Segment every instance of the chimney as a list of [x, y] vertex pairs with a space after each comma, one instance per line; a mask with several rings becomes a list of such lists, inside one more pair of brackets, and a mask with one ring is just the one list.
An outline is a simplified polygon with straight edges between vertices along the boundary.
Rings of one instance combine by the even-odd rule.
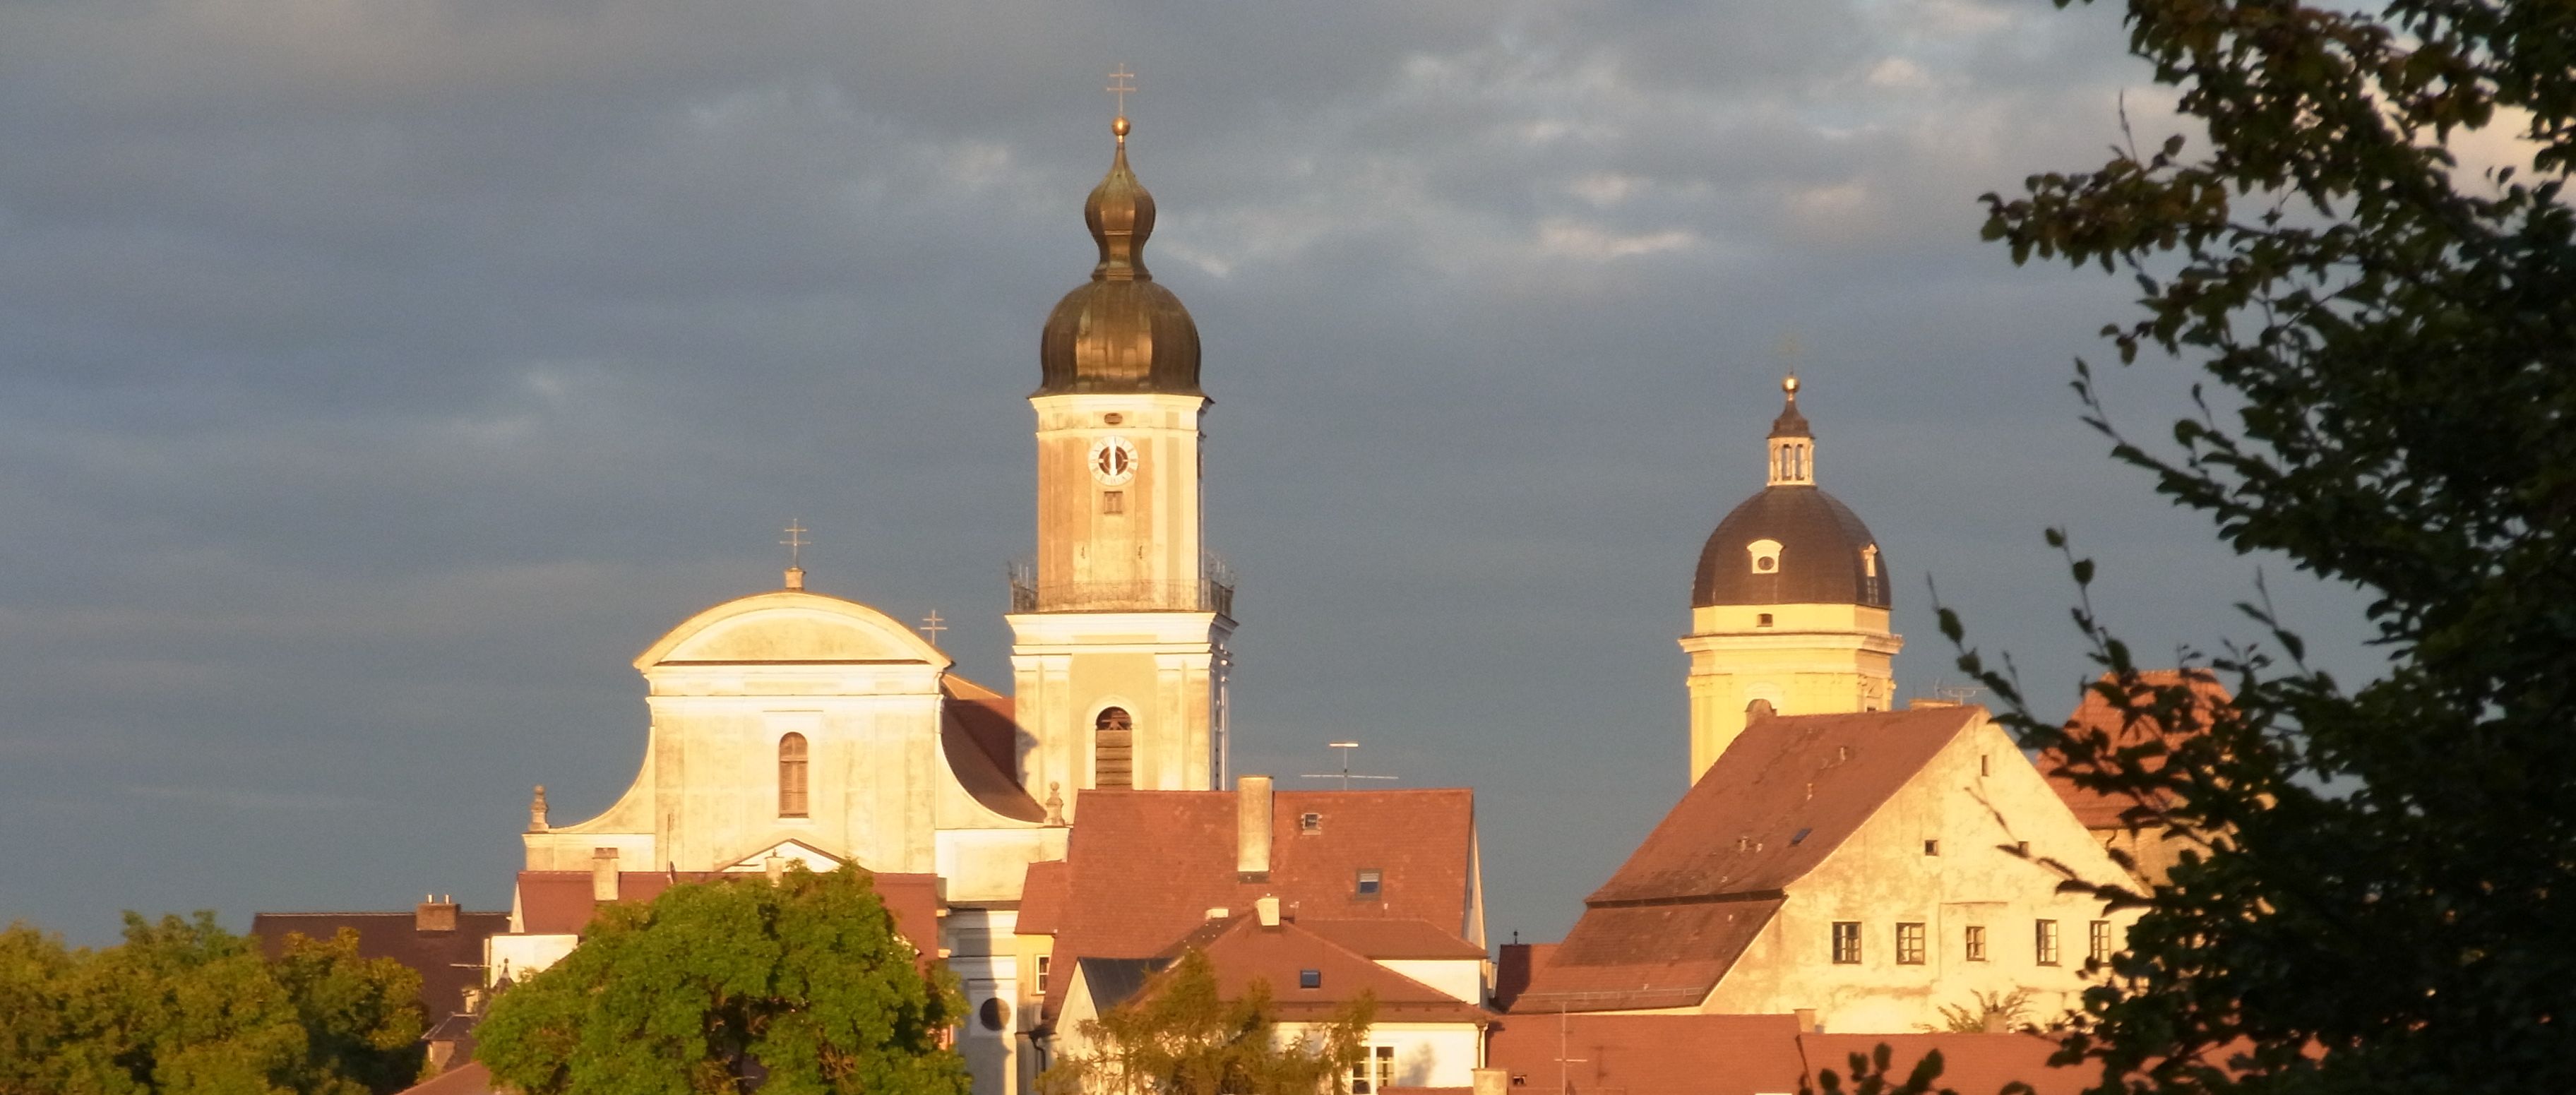
[[1271, 776], [1245, 775], [1237, 779], [1238, 813], [1237, 824], [1238, 846], [1238, 874], [1266, 876], [1270, 869], [1273, 831], [1273, 797]]
[[618, 900], [620, 895], [619, 863], [619, 851], [614, 848], [595, 848], [592, 872], [592, 893], [594, 902], [608, 902]]
[[1255, 905], [1260, 925], [1264, 927], [1278, 927], [1281, 922], [1280, 902], [1276, 896], [1264, 896], [1256, 900]]
[[454, 932], [458, 925], [458, 906], [450, 900], [436, 898], [425, 893], [423, 901], [415, 909], [415, 932]]
[[1817, 1011], [1812, 1008], [1800, 1008], [1794, 1010], [1795, 1021], [1800, 1033], [1823, 1033], [1823, 1029], [1817, 1020]]
[[1510, 1084], [1508, 1069], [1497, 1067], [1484, 1067], [1471, 1070], [1472, 1095], [1508, 1095]]

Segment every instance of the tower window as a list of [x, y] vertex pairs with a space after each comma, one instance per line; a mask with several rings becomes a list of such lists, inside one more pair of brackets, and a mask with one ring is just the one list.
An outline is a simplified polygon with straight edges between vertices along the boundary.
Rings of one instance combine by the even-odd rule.
[[1770, 627], [1774, 625], [1774, 615], [1771, 613], [1761, 613], [1757, 615], [1757, 627]]
[[1925, 934], [1926, 926], [1922, 923], [1899, 923], [1896, 927], [1896, 939], [1897, 963], [1901, 965], [1921, 965], [1925, 963]]
[[778, 812], [781, 817], [809, 817], [808, 770], [808, 745], [804, 735], [790, 732], [781, 738], [778, 745]]
[[1926, 839], [1923, 843], [1923, 855], [1928, 856], [1940, 856], [1940, 847], [1938, 839]]
[[1862, 961], [1861, 938], [1861, 926], [1859, 922], [1832, 922], [1832, 961], [1836, 964], [1858, 964]]
[[1358, 870], [1355, 887], [1355, 895], [1362, 899], [1371, 899], [1379, 897], [1382, 889], [1382, 874], [1380, 870], [1372, 869]]
[[1126, 789], [1133, 787], [1133, 733], [1131, 716], [1123, 708], [1111, 707], [1102, 710], [1096, 718], [1094, 746], [1094, 784], [1095, 788]]
[[1116, 490], [1102, 491], [1102, 513], [1109, 515], [1122, 515], [1127, 511], [1124, 502], [1124, 491]]

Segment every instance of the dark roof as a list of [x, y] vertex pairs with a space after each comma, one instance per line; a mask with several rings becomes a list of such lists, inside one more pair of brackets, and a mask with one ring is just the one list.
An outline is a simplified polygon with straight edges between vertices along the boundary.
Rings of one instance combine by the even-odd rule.
[[464, 1008], [464, 990], [482, 983], [483, 943], [487, 937], [509, 931], [508, 912], [457, 912], [454, 931], [419, 931], [416, 911], [396, 912], [284, 913], [255, 913], [251, 931], [268, 957], [281, 955], [290, 933], [327, 941], [344, 927], [356, 932], [361, 957], [393, 959], [421, 974], [424, 1021], [432, 1024]]
[[[1051, 1010], [1069, 983], [1073, 961], [1088, 957], [1152, 956], [1201, 924], [1212, 907], [1246, 912], [1260, 896], [1277, 896], [1289, 915], [1333, 919], [1399, 918], [1420, 920], [1463, 937], [1469, 929], [1474, 833], [1473, 791], [1463, 789], [1356, 791], [1279, 791], [1274, 794], [1271, 869], [1264, 877], [1237, 874], [1236, 792], [1083, 790], [1065, 861], [1068, 880], [1057, 923], [1048, 995]], [[1360, 899], [1353, 890], [1357, 870], [1380, 870], [1381, 888], [1375, 898]], [[1302, 832], [1300, 816], [1311, 811], [1321, 817], [1317, 832]]]
[[[2102, 693], [2103, 687], [2118, 688], [2115, 678], [2107, 674], [2085, 690], [2081, 702], [2063, 724], [2071, 731], [2097, 730], [2107, 735], [2114, 749], [2161, 738], [2169, 745], [2181, 737], [2149, 717], [2130, 725], [2117, 703]], [[2124, 813], [2142, 804], [2126, 796], [2078, 786], [2073, 778], [2059, 771], [2064, 762], [2062, 754], [2050, 749], [2035, 756], [2034, 763], [2081, 823], [2094, 831], [2127, 829]], [[2133, 706], [2144, 708], [2154, 703], [2153, 689], [2187, 684], [2203, 721], [2211, 710], [2233, 703], [2233, 695], [2206, 670], [2150, 670], [2139, 672], [2139, 691], [2131, 697]], [[2161, 767], [2162, 757], [2146, 757], [2142, 765], [2150, 770]]]
[[1200, 345], [1194, 321], [1175, 295], [1153, 281], [1140, 255], [1155, 223], [1155, 203], [1128, 167], [1122, 135], [1109, 173], [1085, 202], [1085, 219], [1101, 255], [1089, 282], [1066, 294], [1048, 317], [1041, 336], [1042, 383], [1037, 394], [1128, 392], [1199, 393]]
[[1705, 998], [1785, 900], [1785, 891], [1833, 852], [1946, 745], [1985, 715], [1980, 707], [1940, 707], [1905, 711], [1757, 718], [1739, 735], [1610, 879], [1586, 899], [1587, 911], [1513, 1004], [1515, 1013], [1690, 1006]]
[[[1888, 560], [1883, 552], [1876, 558], [1876, 576], [1868, 575], [1862, 550], [1875, 544], [1873, 535], [1847, 506], [1813, 485], [1773, 485], [1745, 500], [1723, 518], [1706, 542], [1698, 564], [1693, 590], [1693, 605], [1854, 604], [1880, 608], [1890, 607]], [[1755, 573], [1747, 545], [1766, 539], [1781, 544], [1776, 571]]]
[[943, 676], [943, 712], [941, 740], [944, 755], [961, 788], [981, 805], [1005, 817], [1028, 822], [1044, 821], [1046, 810], [1021, 787], [1016, 777], [1018, 725], [1013, 715], [1013, 701], [951, 673]]
[[1081, 958], [1075, 964], [1096, 1007], [1104, 1012], [1126, 1001], [1142, 988], [1152, 975], [1170, 965], [1172, 959], [1164, 957], [1140, 958]]
[[1494, 975], [1492, 994], [1494, 1006], [1499, 1010], [1509, 1011], [1520, 994], [1526, 990], [1536, 970], [1547, 964], [1557, 947], [1555, 943], [1509, 943], [1500, 947]]
[[[1555, 1091], [1562, 1076], [1564, 1095], [1749, 1095], [1800, 1090], [1801, 1067], [1795, 1018], [1788, 1015], [1512, 1015], [1504, 1017], [1493, 1029], [1488, 1044], [1488, 1063], [1509, 1073], [1514, 1090]], [[1991, 1091], [1992, 1087], [1973, 1089], [1958, 1084], [1960, 1091]]]
[[[519, 908], [526, 934], [577, 934], [584, 933], [597, 912], [591, 871], [520, 871], [518, 877]], [[881, 901], [892, 915], [898, 933], [913, 944], [925, 966], [939, 956], [937, 876], [926, 874], [874, 873], [871, 878]], [[763, 874], [744, 872], [647, 872], [619, 872], [619, 903], [649, 902], [675, 882], [699, 883], [726, 880], [763, 880]]]

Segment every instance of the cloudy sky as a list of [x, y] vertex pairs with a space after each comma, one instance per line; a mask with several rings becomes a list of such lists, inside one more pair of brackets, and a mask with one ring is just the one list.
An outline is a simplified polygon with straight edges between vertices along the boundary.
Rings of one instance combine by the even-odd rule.
[[[2168, 507], [2076, 420], [2069, 363], [2129, 308], [2123, 279], [2014, 266], [1977, 236], [1980, 192], [2102, 159], [2125, 99], [2144, 136], [2173, 126], [2110, 11], [2057, 12], [2046, 0], [1208, 3], [1043, 0], [965, 5], [813, 0], [16, 0], [0, 6], [0, 754], [0, 910], [91, 943], [112, 937], [116, 911], [400, 908], [426, 890], [505, 908], [530, 784], [547, 783], [559, 819], [602, 809], [635, 773], [645, 723], [633, 655], [700, 607], [777, 583], [779, 525], [804, 518], [814, 586], [914, 620], [936, 609], [966, 676], [1008, 686], [1005, 567], [1031, 544], [1030, 409], [1039, 322], [1093, 261], [1078, 207], [1109, 157], [1107, 70], [1135, 68], [1133, 163], [1162, 210], [1147, 258], [1196, 315], [1207, 351], [1209, 540], [1239, 570], [1238, 768], [1293, 776], [1331, 766], [1330, 739], [1358, 738], [1363, 769], [1478, 790], [1494, 933], [1550, 939], [1683, 788], [1683, 631], [1692, 563], [1718, 516], [1761, 484], [1762, 441], [1792, 337], [1826, 485], [1872, 525], [1896, 573], [1903, 695], [1958, 681], [1925, 582], [2058, 704], [2084, 674], [2064, 613], [2072, 593], [2040, 530], [2062, 523], [2105, 564], [2099, 603], [2145, 651], [2227, 640], [2258, 569], [2332, 663], [2366, 674], [2355, 599], [2216, 546], [2204, 520]], [[2184, 402], [2185, 371], [2146, 365], [2113, 378], [2114, 413], [2151, 438]]]

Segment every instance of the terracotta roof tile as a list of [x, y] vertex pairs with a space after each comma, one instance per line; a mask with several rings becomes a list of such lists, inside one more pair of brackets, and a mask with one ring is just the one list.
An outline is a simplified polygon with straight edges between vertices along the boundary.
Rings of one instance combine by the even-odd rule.
[[[1267, 927], [1249, 913], [1202, 925], [1165, 949], [1159, 957], [1174, 960], [1189, 948], [1205, 952], [1215, 973], [1221, 999], [1240, 999], [1255, 981], [1266, 981], [1281, 1019], [1320, 1020], [1365, 993], [1375, 997], [1378, 1021], [1486, 1022], [1491, 1013], [1394, 971], [1293, 920]], [[1304, 988], [1300, 977], [1309, 970], [1318, 975], [1316, 988]]]
[[358, 953], [365, 958], [391, 958], [418, 972], [423, 980], [420, 996], [426, 1022], [433, 1024], [463, 1008], [465, 988], [480, 984], [484, 939], [509, 930], [508, 912], [457, 912], [454, 931], [418, 931], [415, 911], [340, 913], [255, 913], [251, 933], [271, 958], [283, 953], [286, 937], [292, 933], [327, 941], [345, 926], [358, 934]]
[[1946, 745], [1986, 715], [1979, 707], [1944, 707], [1903, 711], [1758, 718], [1721, 755], [1608, 882], [1587, 898], [1587, 910], [1557, 951], [1512, 1003], [1516, 1012], [1692, 1006], [1704, 999], [1783, 902], [1785, 891], [1835, 850]]
[[[520, 871], [518, 879], [520, 909], [527, 934], [583, 934], [596, 913], [590, 871]], [[925, 965], [938, 958], [938, 881], [936, 875], [879, 873], [872, 875], [877, 894], [892, 915], [898, 932], [913, 942]], [[759, 879], [759, 874], [718, 872], [620, 872], [620, 902], [646, 902], [655, 898], [674, 882]]]
[[468, 1062], [414, 1086], [403, 1090], [399, 1095], [496, 1095], [497, 1089], [487, 1067], [479, 1062]]
[[[2127, 828], [2123, 814], [2140, 803], [2130, 798], [2078, 786], [2072, 777], [2059, 772], [2063, 754], [2043, 750], [2033, 760], [2052, 787], [2085, 827], [2095, 831]], [[2177, 737], [2153, 720], [2142, 720], [2134, 726], [2127, 725], [2117, 706], [2093, 687], [2087, 687], [2080, 703], [2063, 724], [2074, 730], [2099, 730], [2109, 735], [2115, 747], [2133, 744], [2148, 738], [2163, 737], [2172, 742]], [[2205, 670], [2152, 670], [2139, 673], [2142, 687], [2171, 687], [2189, 682], [2194, 701], [2205, 711], [2227, 705], [2234, 699], [2227, 689]], [[2140, 704], [2152, 702], [2152, 696], [2142, 694], [2137, 697]], [[2115, 681], [2108, 673], [2096, 684], [2110, 684]], [[2159, 758], [2147, 758], [2150, 767], [2160, 764]]]
[[1514, 943], [1501, 946], [1494, 977], [1493, 1002], [1498, 1010], [1511, 1011], [1513, 1001], [1526, 990], [1535, 972], [1549, 962], [1557, 947], [1553, 942], [1528, 944]]
[[1029, 863], [1025, 874], [1020, 909], [1014, 931], [1023, 935], [1054, 935], [1059, 930], [1070, 880], [1066, 862], [1060, 859]]
[[1490, 1065], [1508, 1071], [1517, 1090], [1554, 1090], [1562, 1078], [1565, 1093], [1609, 1095], [1746, 1095], [1798, 1091], [1801, 1072], [1795, 1018], [1785, 1015], [1514, 1015], [1503, 1018], [1493, 1029], [1487, 1046]]
[[[1083, 791], [1066, 859], [1069, 880], [1060, 914], [1048, 991], [1049, 1008], [1062, 999], [1076, 958], [1139, 957], [1155, 954], [1203, 922], [1211, 907], [1247, 912], [1259, 896], [1277, 896], [1290, 915], [1320, 919], [1414, 918], [1463, 936], [1468, 930], [1474, 834], [1473, 793], [1465, 788], [1371, 791], [1278, 791], [1273, 798], [1272, 868], [1263, 879], [1237, 876], [1235, 791]], [[1364, 900], [1354, 890], [1358, 870], [1380, 871], [1380, 892]], [[1305, 831], [1300, 818], [1310, 812], [1319, 818], [1315, 831]]]
[[1935, 1086], [1962, 1092], [1993, 1092], [2014, 1081], [2030, 1084], [2038, 1095], [2074, 1095], [2087, 1089], [2089, 1079], [2098, 1079], [2098, 1072], [2082, 1068], [2052, 1068], [2046, 1062], [2059, 1046], [2051, 1039], [2029, 1034], [1806, 1034], [1798, 1038], [1809, 1073], [1828, 1068], [1848, 1078], [1851, 1054], [1872, 1055], [1879, 1044], [1890, 1046], [1890, 1072], [1901, 1081], [1929, 1050], [1939, 1050], [1944, 1068]]
[[1297, 920], [1299, 926], [1373, 960], [1396, 959], [1482, 959], [1487, 955], [1485, 949], [1429, 922], [1415, 919], [1317, 919], [1309, 917]]

